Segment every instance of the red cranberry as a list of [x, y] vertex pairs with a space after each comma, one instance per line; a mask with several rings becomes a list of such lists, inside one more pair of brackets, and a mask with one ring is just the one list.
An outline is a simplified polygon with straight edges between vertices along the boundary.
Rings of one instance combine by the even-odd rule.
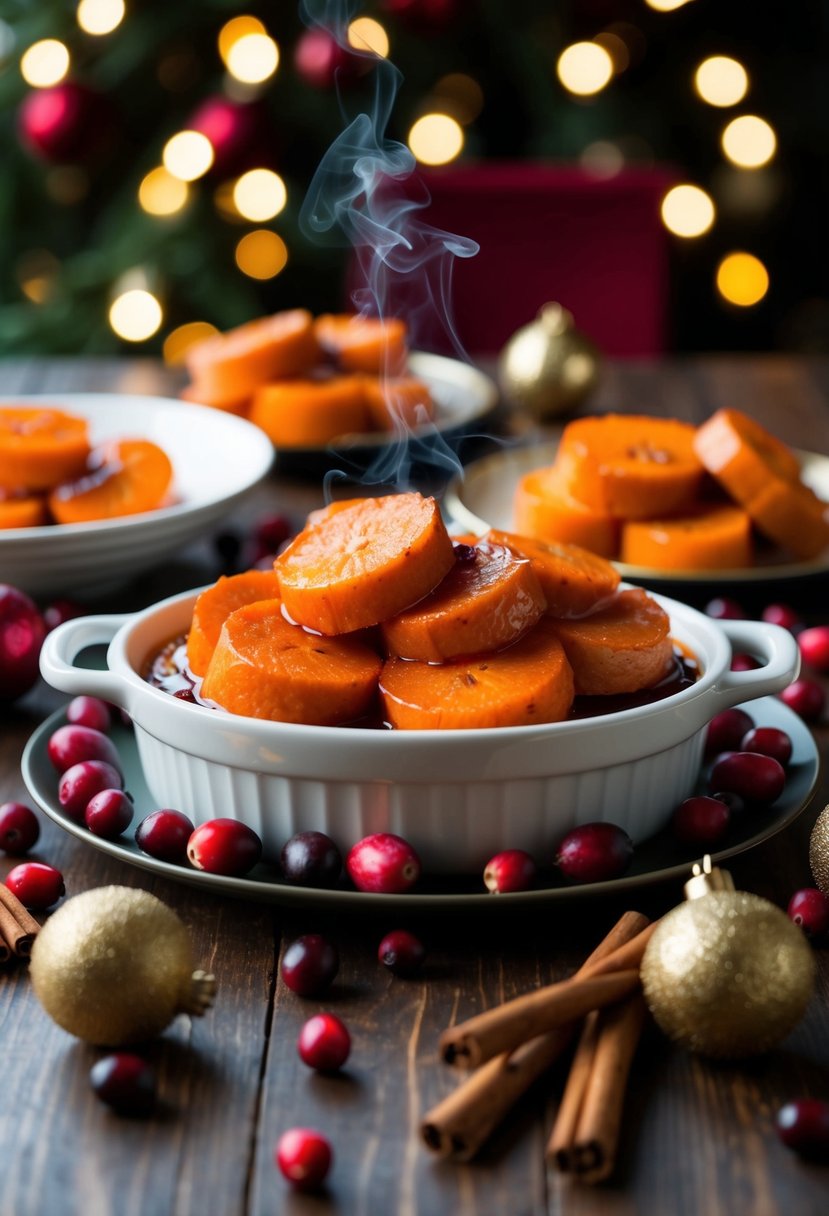
[[123, 833], [132, 821], [134, 809], [132, 801], [127, 794], [117, 789], [104, 789], [91, 798], [84, 813], [85, 826], [95, 835], [107, 839], [114, 839]]
[[581, 882], [597, 882], [619, 877], [628, 869], [633, 855], [633, 844], [627, 833], [614, 823], [596, 822], [579, 826], [566, 835], [558, 846], [555, 863], [565, 876]]
[[112, 765], [101, 760], [86, 760], [67, 769], [60, 778], [58, 789], [58, 798], [61, 806], [68, 815], [79, 822], [83, 820], [86, 807], [93, 796], [102, 790], [122, 788], [123, 783], [121, 775]]
[[788, 916], [796, 924], [800, 926], [809, 937], [822, 936], [829, 928], [829, 896], [816, 888], [805, 888], [795, 892], [789, 902], [787, 909]]
[[0, 701], [13, 700], [27, 692], [36, 682], [39, 672], [39, 654], [46, 632], [46, 627], [42, 617], [33, 601], [23, 592], [8, 584], [0, 583]]
[[313, 1069], [323, 1072], [332, 1072], [341, 1068], [345, 1063], [350, 1053], [351, 1039], [348, 1029], [340, 1019], [331, 1013], [320, 1013], [310, 1018], [301, 1028], [297, 1043], [298, 1053], [303, 1062]]
[[71, 767], [84, 761], [91, 760], [103, 761], [120, 771], [121, 763], [117, 750], [111, 739], [100, 730], [79, 724], [70, 724], [59, 727], [50, 737], [47, 744], [47, 751], [50, 761], [58, 772], [62, 773]]
[[45, 910], [58, 901], [65, 893], [65, 884], [61, 873], [55, 868], [46, 864], [37, 862], [25, 862], [14, 867], [6, 876], [5, 885], [26, 907], [35, 910]]
[[730, 810], [722, 800], [704, 796], [694, 796], [683, 801], [673, 814], [673, 829], [677, 839], [683, 843], [704, 846], [713, 844], [725, 834], [730, 822]]
[[736, 600], [726, 597], [716, 597], [706, 604], [705, 613], [714, 619], [737, 620], [745, 619], [745, 613], [743, 608]]
[[790, 605], [782, 603], [773, 603], [766, 606], [761, 613], [761, 618], [764, 622], [777, 625], [789, 631], [793, 631], [801, 624], [799, 615]]
[[829, 626], [816, 626], [802, 631], [798, 637], [798, 644], [804, 661], [817, 671], [823, 673], [829, 673]]
[[712, 792], [711, 797], [724, 803], [729, 810], [732, 817], [741, 815], [745, 812], [746, 806], [744, 799], [732, 791], [718, 791]]
[[295, 939], [286, 950], [282, 958], [281, 969], [282, 978], [286, 985], [299, 996], [308, 997], [319, 996], [329, 988], [339, 970], [339, 956], [336, 946], [323, 936], [316, 934], [308, 934]]
[[530, 890], [534, 886], [537, 874], [537, 868], [533, 859], [527, 852], [517, 849], [501, 851], [489, 860], [483, 872], [483, 881], [489, 891], [497, 894]]
[[825, 703], [825, 694], [823, 688], [814, 680], [807, 677], [800, 677], [787, 686], [779, 695], [781, 700], [805, 721], [817, 721], [823, 714]]
[[394, 930], [384, 936], [378, 947], [378, 960], [394, 974], [403, 977], [409, 977], [418, 973], [422, 967], [426, 956], [426, 951], [421, 941], [413, 934], [405, 930]]
[[745, 734], [754, 727], [754, 721], [748, 713], [738, 708], [731, 708], [719, 712], [710, 722], [707, 729], [705, 748], [706, 754], [713, 755], [724, 751], [737, 750]]
[[156, 1082], [153, 1068], [141, 1057], [132, 1053], [120, 1052], [105, 1056], [96, 1062], [89, 1074], [90, 1084], [97, 1097], [120, 1115], [146, 1115], [151, 1111], [155, 1101]]
[[275, 1150], [275, 1160], [283, 1176], [298, 1190], [315, 1190], [321, 1186], [330, 1170], [333, 1158], [332, 1149], [327, 1139], [316, 1130], [305, 1128], [291, 1128], [280, 1137]]
[[352, 847], [346, 859], [346, 868], [355, 886], [361, 891], [385, 893], [402, 893], [408, 891], [416, 882], [420, 875], [421, 865], [419, 858], [413, 847], [400, 837], [390, 833], [377, 833], [363, 838]]
[[829, 1157], [829, 1102], [807, 1097], [788, 1103], [779, 1110], [776, 1119], [776, 1124], [778, 1136], [784, 1145], [807, 1157], [811, 1157], [826, 1161]]
[[262, 858], [262, 844], [258, 835], [244, 823], [230, 818], [217, 818], [206, 822], [194, 830], [189, 839], [186, 851], [188, 860], [193, 867], [212, 873], [240, 877], [250, 871]]
[[111, 718], [108, 704], [100, 699], [92, 696], [79, 696], [70, 701], [66, 709], [66, 717], [70, 724], [83, 726], [104, 733], [109, 730], [111, 723]]
[[771, 756], [746, 751], [724, 753], [714, 762], [709, 779], [709, 789], [723, 791], [733, 791], [749, 803], [772, 804], [782, 792], [785, 784], [785, 772], [781, 764]]
[[760, 753], [774, 758], [784, 767], [788, 765], [792, 754], [792, 743], [788, 734], [780, 729], [769, 727], [755, 727], [745, 735], [740, 744], [739, 750]]
[[263, 517], [256, 523], [253, 535], [255, 543], [260, 548], [261, 552], [276, 553], [281, 545], [293, 535], [295, 530], [290, 520], [284, 514], [276, 514]]
[[737, 653], [732, 656], [730, 667], [731, 671], [742, 672], [758, 669], [761, 665], [759, 661], [752, 655], [745, 653]]
[[456, 562], [463, 564], [469, 564], [475, 561], [478, 556], [478, 552], [474, 546], [461, 542], [454, 542], [453, 546]]
[[195, 829], [191, 820], [182, 812], [170, 809], [161, 809], [151, 813], [140, 822], [136, 830], [135, 839], [140, 849], [154, 858], [174, 864], [184, 864], [187, 859], [187, 845]]
[[23, 855], [35, 844], [39, 836], [39, 822], [33, 810], [24, 804], [16, 802], [10, 802], [0, 805], [0, 849], [13, 856]]
[[86, 609], [74, 601], [67, 599], [57, 599], [45, 607], [43, 614], [45, 625], [48, 632], [69, 620], [75, 619], [85, 614]]
[[317, 888], [333, 888], [338, 882], [342, 873], [342, 857], [335, 843], [326, 834], [316, 831], [305, 831], [297, 834], [290, 838], [282, 848], [280, 858], [283, 874], [287, 881], [296, 885]]

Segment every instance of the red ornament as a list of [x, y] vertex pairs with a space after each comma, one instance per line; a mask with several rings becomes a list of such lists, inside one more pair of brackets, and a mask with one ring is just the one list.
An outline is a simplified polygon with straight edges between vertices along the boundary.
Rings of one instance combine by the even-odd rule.
[[13, 700], [28, 691], [36, 682], [39, 672], [39, 654], [46, 632], [46, 628], [41, 615], [33, 601], [24, 593], [11, 585], [0, 583], [0, 701]]
[[464, 0], [381, 0], [381, 7], [388, 13], [413, 28], [432, 29], [444, 27], [457, 18], [463, 6]]
[[318, 28], [312, 28], [303, 33], [296, 44], [294, 52], [294, 65], [299, 76], [310, 86], [317, 89], [331, 89], [338, 80], [344, 83], [350, 82], [360, 71], [362, 57], [349, 54], [328, 31]]
[[89, 160], [100, 148], [109, 128], [109, 118], [103, 98], [86, 86], [68, 80], [49, 89], [37, 89], [28, 94], [21, 105], [17, 116], [21, 140], [35, 154], [49, 161], [59, 163]]
[[205, 134], [213, 148], [215, 158], [210, 172], [216, 177], [228, 177], [242, 172], [256, 164], [265, 164], [267, 155], [265, 144], [266, 123], [262, 107], [257, 103], [238, 103], [220, 95], [206, 99], [188, 119], [187, 128]]

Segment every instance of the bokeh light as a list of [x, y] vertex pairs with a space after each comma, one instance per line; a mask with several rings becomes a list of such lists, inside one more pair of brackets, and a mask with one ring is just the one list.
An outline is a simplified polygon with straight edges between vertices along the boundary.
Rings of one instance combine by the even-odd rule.
[[565, 89], [578, 96], [588, 96], [596, 94], [607, 85], [613, 75], [614, 69], [613, 60], [605, 48], [594, 42], [578, 42], [566, 47], [559, 57], [556, 67], [558, 78]]
[[583, 149], [579, 158], [582, 167], [595, 177], [610, 178], [616, 175], [623, 169], [625, 162], [624, 152], [617, 143], [607, 140], [596, 140]]
[[269, 79], [275, 72], [279, 64], [279, 49], [277, 44], [267, 33], [253, 32], [244, 35], [232, 42], [225, 61], [228, 72], [237, 80], [245, 84], [260, 84]]
[[722, 134], [721, 141], [724, 153], [733, 163], [743, 168], [757, 168], [769, 162], [775, 154], [777, 143], [775, 132], [768, 122], [756, 115], [743, 115], [732, 120], [725, 128]]
[[695, 72], [694, 81], [695, 89], [702, 100], [713, 106], [724, 107], [735, 105], [745, 97], [749, 86], [749, 79], [745, 68], [734, 58], [723, 56], [712, 56], [702, 61]]
[[273, 278], [283, 270], [288, 260], [288, 251], [285, 242], [278, 234], [266, 229], [259, 229], [246, 234], [237, 244], [235, 253], [236, 265], [246, 275], [257, 280], [265, 280]]
[[160, 302], [151, 292], [141, 289], [133, 289], [124, 292], [113, 301], [109, 311], [109, 323], [116, 335], [128, 342], [143, 342], [153, 336], [162, 324], [163, 314]]
[[379, 22], [369, 17], [360, 17], [350, 23], [347, 30], [347, 40], [350, 46], [360, 52], [371, 52], [382, 58], [388, 57], [390, 48], [389, 39], [385, 29]]
[[661, 214], [664, 225], [672, 234], [686, 238], [698, 237], [710, 229], [714, 221], [716, 212], [713, 201], [706, 191], [692, 184], [680, 184], [669, 190], [664, 197], [661, 206]]
[[208, 322], [202, 321], [193, 321], [179, 326], [167, 335], [163, 343], [163, 356], [166, 363], [171, 366], [177, 366], [182, 364], [187, 351], [199, 342], [218, 333], [217, 327]]
[[204, 175], [212, 166], [214, 154], [210, 141], [200, 132], [186, 130], [178, 133], [169, 139], [163, 149], [162, 158], [164, 166], [170, 174], [185, 182], [193, 181]]
[[603, 48], [610, 55], [614, 73], [618, 74], [626, 70], [630, 64], [630, 52], [626, 42], [616, 33], [609, 29], [598, 34], [595, 39], [595, 43]]
[[484, 105], [484, 93], [479, 83], [472, 77], [463, 73], [450, 73], [441, 78], [434, 87], [432, 94], [432, 101], [440, 111], [448, 113], [463, 125], [467, 125], [475, 120], [480, 114]]
[[41, 88], [51, 87], [63, 80], [69, 70], [70, 60], [69, 50], [64, 43], [56, 39], [45, 39], [32, 44], [21, 57], [20, 70], [25, 81], [32, 87]]
[[690, 0], [645, 0], [646, 5], [653, 10], [660, 12], [671, 12], [684, 6]]
[[464, 141], [463, 130], [457, 121], [449, 115], [441, 113], [431, 113], [423, 116], [414, 123], [409, 132], [408, 144], [413, 154], [419, 162], [430, 165], [446, 164], [455, 159], [463, 149]]
[[259, 168], [248, 171], [237, 180], [233, 188], [233, 202], [238, 213], [246, 219], [256, 222], [262, 222], [272, 219], [284, 209], [287, 199], [286, 187], [281, 177], [270, 169]]
[[60, 267], [58, 260], [48, 249], [41, 248], [28, 251], [20, 256], [15, 265], [15, 272], [22, 292], [32, 303], [39, 304], [46, 302], [53, 294], [56, 280]]
[[125, 5], [124, 0], [80, 0], [76, 14], [78, 24], [86, 33], [96, 36], [106, 35], [115, 30], [122, 21], [125, 15]]
[[742, 307], [749, 307], [755, 305], [765, 297], [769, 288], [769, 276], [766, 267], [756, 256], [745, 252], [733, 252], [725, 257], [719, 264], [716, 274], [716, 286], [721, 295], [728, 303]]
[[159, 166], [146, 174], [139, 186], [138, 196], [141, 207], [150, 214], [158, 216], [174, 215], [184, 207], [188, 199], [189, 191], [186, 182], [170, 173], [165, 167]]
[[266, 26], [257, 17], [250, 15], [240, 15], [229, 20], [222, 27], [218, 36], [218, 45], [219, 53], [223, 63], [227, 66], [227, 60], [233, 45], [243, 37], [252, 34], [267, 34]]

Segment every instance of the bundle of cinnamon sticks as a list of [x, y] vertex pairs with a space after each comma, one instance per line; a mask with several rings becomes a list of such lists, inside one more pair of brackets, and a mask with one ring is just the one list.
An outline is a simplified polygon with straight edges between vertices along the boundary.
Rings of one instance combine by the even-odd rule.
[[472, 1070], [469, 1078], [424, 1117], [420, 1131], [427, 1146], [442, 1156], [470, 1160], [516, 1101], [580, 1034], [547, 1151], [548, 1158], [555, 1167], [590, 1183], [606, 1179], [614, 1169], [627, 1077], [644, 1024], [645, 1008], [639, 981], [639, 965], [655, 926], [641, 913], [627, 911], [574, 976], [515, 999], [447, 1029], [439, 1041], [442, 1059], [456, 1068]]
[[0, 881], [0, 964], [5, 964], [14, 956], [21, 958], [28, 958], [35, 938], [40, 929], [40, 924], [28, 911], [14, 894]]

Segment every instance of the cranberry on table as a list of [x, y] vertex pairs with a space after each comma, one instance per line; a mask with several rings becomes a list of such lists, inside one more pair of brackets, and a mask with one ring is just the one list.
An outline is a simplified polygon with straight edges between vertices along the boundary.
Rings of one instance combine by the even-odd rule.
[[141, 850], [154, 858], [174, 864], [184, 864], [187, 859], [187, 845], [195, 829], [191, 820], [182, 812], [171, 809], [159, 809], [146, 816], [139, 824], [135, 833], [136, 842]]
[[785, 785], [785, 772], [781, 764], [773, 757], [754, 752], [726, 752], [715, 760], [709, 778], [709, 789], [735, 792], [747, 802], [761, 804], [771, 804], [779, 797]]
[[104, 789], [93, 796], [88, 803], [84, 813], [84, 822], [89, 831], [95, 835], [105, 839], [114, 839], [123, 833], [132, 821], [134, 810], [133, 803], [127, 794], [118, 789]]
[[705, 613], [713, 619], [730, 620], [740, 620], [745, 619], [745, 612], [742, 606], [734, 599], [727, 597], [715, 597], [706, 604]]
[[280, 1137], [274, 1152], [275, 1161], [284, 1177], [298, 1190], [314, 1190], [322, 1185], [332, 1165], [333, 1155], [330, 1144], [326, 1138], [316, 1130], [305, 1128], [291, 1128]]
[[559, 844], [554, 862], [565, 876], [580, 882], [598, 882], [618, 878], [627, 871], [633, 856], [633, 844], [627, 833], [617, 825], [605, 822], [596, 822], [579, 826], [567, 834]]
[[787, 914], [794, 923], [800, 926], [809, 937], [822, 936], [829, 928], [829, 895], [816, 888], [804, 888], [795, 892], [788, 903]]
[[691, 797], [683, 801], [674, 813], [672, 823], [674, 834], [681, 843], [699, 845], [712, 845], [722, 838], [729, 826], [731, 815], [729, 807], [720, 799], [701, 795]]
[[0, 849], [12, 856], [23, 855], [31, 849], [39, 837], [39, 822], [33, 810], [24, 804], [17, 802], [8, 802], [0, 805]]
[[402, 929], [391, 931], [383, 937], [378, 948], [378, 960], [394, 974], [401, 977], [410, 977], [421, 971], [426, 955], [425, 948], [420, 940], [410, 932]]
[[759, 753], [773, 757], [785, 768], [791, 760], [792, 750], [792, 741], [788, 734], [782, 730], [772, 727], [755, 727], [748, 732], [741, 741], [739, 750]]
[[43, 615], [47, 631], [50, 632], [65, 622], [83, 616], [87, 610], [75, 601], [61, 598], [53, 601], [44, 608]]
[[525, 891], [533, 888], [537, 875], [537, 867], [533, 858], [524, 850], [512, 849], [499, 852], [486, 864], [483, 874], [483, 881], [489, 891], [496, 894]]
[[292, 836], [281, 849], [280, 859], [283, 876], [292, 884], [317, 888], [331, 888], [336, 886], [342, 874], [343, 865], [340, 851], [330, 837], [320, 831], [305, 831]]
[[308, 934], [295, 939], [287, 948], [281, 961], [281, 976], [287, 987], [303, 998], [322, 995], [331, 985], [339, 969], [339, 954], [335, 945], [320, 934]]
[[92, 696], [82, 695], [72, 699], [66, 707], [66, 716], [69, 724], [84, 726], [104, 733], [109, 730], [111, 723], [110, 709], [107, 703], [100, 699]]
[[110, 764], [101, 760], [86, 760], [70, 767], [61, 776], [58, 787], [58, 798], [61, 806], [68, 815], [79, 822], [83, 820], [86, 807], [93, 796], [102, 790], [123, 788], [123, 781], [120, 772]]
[[333, 1072], [341, 1068], [348, 1058], [351, 1048], [351, 1039], [349, 1031], [343, 1022], [333, 1014], [325, 1012], [311, 1017], [301, 1028], [297, 1042], [298, 1053], [303, 1062], [313, 1069], [322, 1072]]
[[732, 657], [730, 668], [732, 671], [741, 672], [758, 669], [761, 665], [759, 661], [753, 656], [747, 653], [735, 653]]
[[776, 1125], [778, 1136], [784, 1145], [805, 1156], [829, 1162], [829, 1102], [811, 1098], [805, 1098], [790, 1102], [781, 1108], [776, 1117]]
[[276, 514], [262, 517], [254, 527], [253, 537], [256, 545], [260, 547], [261, 552], [276, 554], [283, 543], [293, 536], [295, 530], [290, 520], [284, 514]]
[[816, 721], [821, 718], [824, 710], [826, 697], [823, 689], [820, 684], [816, 681], [807, 677], [799, 677], [779, 693], [779, 697], [785, 704], [805, 721]]
[[731, 708], [722, 711], [713, 717], [707, 728], [705, 750], [708, 755], [739, 749], [742, 739], [755, 725], [753, 718], [744, 710], [737, 708]]
[[27, 692], [38, 679], [40, 650], [46, 634], [46, 625], [34, 602], [23, 592], [8, 584], [0, 583], [0, 701], [13, 700]]
[[155, 1102], [156, 1084], [154, 1071], [147, 1061], [134, 1053], [120, 1052], [108, 1055], [97, 1061], [90, 1071], [89, 1077], [91, 1086], [97, 1097], [117, 1113], [127, 1115], [146, 1115], [151, 1111]]
[[802, 631], [798, 637], [798, 643], [803, 660], [817, 671], [823, 673], [829, 673], [829, 626], [816, 626]]
[[258, 835], [247, 825], [237, 820], [228, 818], [217, 818], [208, 821], [196, 828], [190, 836], [186, 850], [187, 859], [195, 868], [211, 873], [237, 877], [246, 874], [262, 859], [262, 844]]
[[789, 631], [795, 630], [801, 623], [799, 615], [790, 605], [783, 603], [773, 603], [768, 605], [762, 610], [761, 618], [764, 622], [777, 625]]
[[50, 761], [59, 773], [63, 773], [69, 768], [84, 761], [93, 760], [103, 761], [120, 770], [121, 764], [118, 752], [113, 742], [102, 730], [94, 729], [87, 725], [71, 723], [60, 727], [50, 736], [47, 745], [47, 751]]
[[393, 833], [377, 833], [363, 838], [352, 847], [346, 859], [346, 869], [355, 886], [361, 891], [379, 893], [403, 893], [411, 889], [421, 874], [421, 865], [418, 855], [408, 842]]
[[15, 867], [6, 875], [5, 886], [28, 908], [36, 911], [48, 909], [65, 894], [65, 886], [62, 874], [55, 868], [44, 863], [34, 862], [24, 862]]

